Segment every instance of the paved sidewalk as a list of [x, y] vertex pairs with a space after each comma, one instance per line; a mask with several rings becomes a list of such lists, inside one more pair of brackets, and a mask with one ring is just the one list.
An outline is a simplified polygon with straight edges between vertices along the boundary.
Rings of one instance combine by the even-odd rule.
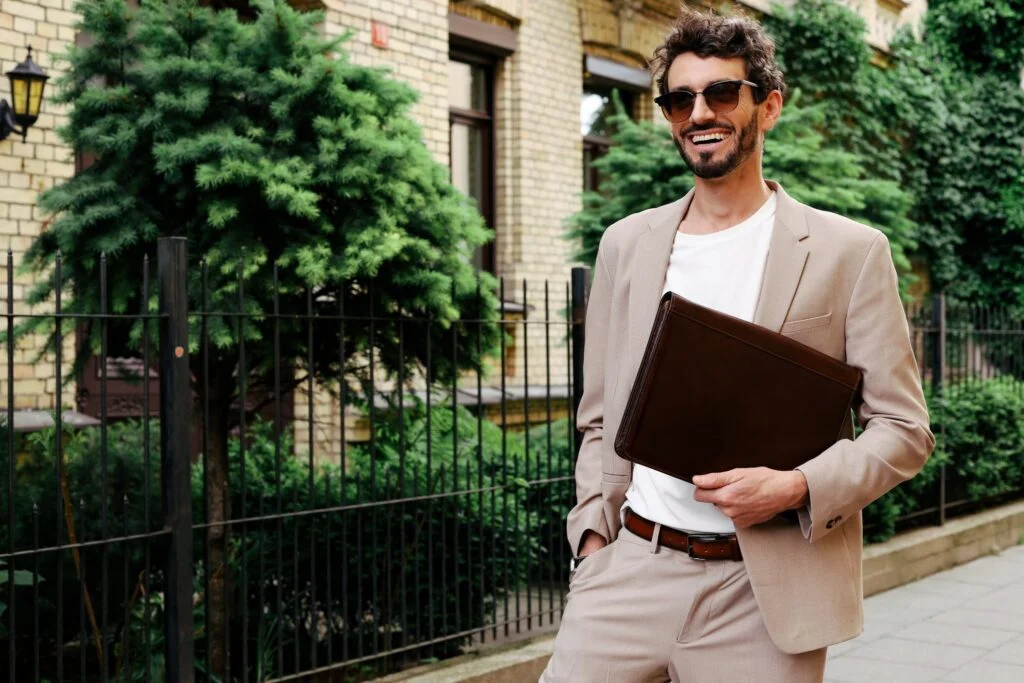
[[865, 632], [856, 639], [830, 648], [826, 672], [826, 683], [916, 683], [930, 681], [973, 683], [1024, 683], [1024, 546], [1016, 546], [993, 556], [989, 556], [869, 598], [865, 602]]

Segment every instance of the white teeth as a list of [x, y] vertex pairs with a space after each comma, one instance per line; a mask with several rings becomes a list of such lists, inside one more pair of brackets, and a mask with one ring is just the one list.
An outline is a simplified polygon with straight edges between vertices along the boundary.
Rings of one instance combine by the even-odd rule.
[[726, 134], [718, 133], [712, 134], [698, 135], [692, 136], [691, 140], [695, 143], [714, 140], [715, 141], [719, 141], [724, 139], [728, 136]]

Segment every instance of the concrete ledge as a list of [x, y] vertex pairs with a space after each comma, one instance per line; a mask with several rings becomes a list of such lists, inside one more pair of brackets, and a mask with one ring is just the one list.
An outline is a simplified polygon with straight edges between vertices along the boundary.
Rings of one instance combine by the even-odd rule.
[[[1024, 500], [951, 521], [941, 527], [930, 527], [903, 533], [885, 542], [868, 546], [864, 549], [863, 566], [865, 596], [873, 595], [1018, 544], [1024, 533]], [[403, 672], [381, 679], [377, 683], [530, 683], [537, 681], [553, 650], [554, 635], [514, 643], [501, 649], [489, 650]]]
[[1024, 532], [1024, 500], [950, 521], [941, 527], [928, 527], [900, 534], [885, 542], [868, 546], [864, 549], [863, 568], [865, 597], [882, 592], [1018, 544]]
[[537, 681], [553, 651], [554, 634], [515, 643], [506, 647], [493, 649], [402, 672], [377, 680], [376, 683], [514, 683]]

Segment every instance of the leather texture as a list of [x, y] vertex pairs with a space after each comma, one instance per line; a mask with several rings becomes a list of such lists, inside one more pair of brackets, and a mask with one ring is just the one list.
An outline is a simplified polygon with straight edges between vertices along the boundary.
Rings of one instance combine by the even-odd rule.
[[[686, 553], [692, 558], [703, 560], [723, 560], [742, 561], [742, 555], [736, 534], [713, 534], [709, 535], [691, 534], [668, 527], [662, 526], [658, 531], [657, 544]], [[624, 527], [641, 538], [650, 541], [654, 536], [656, 524], [627, 508], [624, 517]]]
[[693, 476], [737, 468], [763, 466], [779, 470], [792, 470], [818, 455], [839, 440], [862, 376], [860, 370], [780, 333], [697, 304], [669, 291], [663, 297], [614, 444], [618, 456], [692, 483]]
[[[854, 442], [853, 420], [845, 423], [840, 440], [798, 468], [806, 477], [811, 505], [799, 510], [800, 525], [779, 518], [737, 531], [745, 566], [764, 624], [777, 647], [787, 653], [807, 652], [854, 637], [863, 629], [862, 548], [862, 509], [890, 489], [917, 474], [935, 445], [888, 240], [882, 232], [835, 214], [811, 208], [790, 197], [777, 182], [765, 181], [777, 194], [776, 217], [753, 323], [790, 337], [861, 370], [864, 377], [854, 403], [855, 417], [864, 430]], [[657, 314], [676, 233], [694, 195], [693, 190], [678, 201], [626, 217], [605, 230], [597, 256], [587, 310], [582, 397], [575, 426], [584, 434], [575, 469], [577, 503], [567, 517], [567, 534], [572, 553], [577, 555], [584, 535], [593, 531], [611, 542], [620, 534], [621, 510], [632, 476], [632, 462], [615, 454], [614, 441]], [[774, 415], [782, 411], [765, 401], [761, 409]]]

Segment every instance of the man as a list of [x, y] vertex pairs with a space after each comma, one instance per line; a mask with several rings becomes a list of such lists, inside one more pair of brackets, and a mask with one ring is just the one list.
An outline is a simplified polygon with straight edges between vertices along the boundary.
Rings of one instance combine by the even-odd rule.
[[[568, 537], [577, 562], [554, 652], [541, 681], [547, 683], [663, 681], [799, 683], [822, 680], [827, 646], [856, 636], [862, 630], [861, 509], [920, 470], [934, 445], [888, 243], [882, 232], [796, 202], [778, 184], [762, 179], [763, 136], [777, 123], [782, 107], [783, 77], [774, 60], [774, 44], [752, 20], [686, 12], [654, 55], [661, 105], [680, 153], [695, 175], [695, 189], [677, 202], [626, 217], [608, 229], [599, 248], [586, 320], [585, 388], [577, 423], [585, 435], [576, 470], [578, 503], [568, 517]], [[665, 290], [780, 332], [863, 370], [863, 383], [854, 408], [864, 432], [854, 441], [851, 419], [835, 445], [791, 472], [752, 467], [697, 477], [692, 485], [618, 458], [612, 446], [652, 325], [658, 301]], [[700, 458], [679, 443], [680, 457]]]

